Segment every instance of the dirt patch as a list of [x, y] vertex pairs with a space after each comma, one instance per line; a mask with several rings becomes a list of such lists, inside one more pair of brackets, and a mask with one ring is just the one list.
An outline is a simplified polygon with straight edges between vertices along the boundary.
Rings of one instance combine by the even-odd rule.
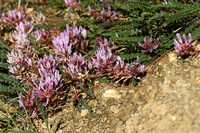
[[[114, 84], [96, 84], [95, 89], [96, 100], [88, 101], [92, 108], [95, 118], [91, 118], [86, 111], [82, 113], [77, 112], [71, 107], [67, 107], [62, 111], [49, 118], [50, 127], [52, 132], [62, 133], [71, 132], [89, 132], [93, 133], [100, 132], [107, 132], [105, 133], [113, 132], [120, 133], [125, 132], [129, 133], [146, 132], [158, 132], [195, 133], [200, 131], [200, 61], [200, 57], [194, 58], [189, 58], [184, 61], [178, 59], [176, 53], [172, 52], [166, 56], [154, 66], [156, 68], [153, 74], [149, 74], [135, 87], [131, 85], [127, 86], [118, 86]], [[113, 97], [105, 97], [105, 91], [115, 89], [116, 91]], [[39, 126], [40, 131], [44, 131], [46, 126]]]

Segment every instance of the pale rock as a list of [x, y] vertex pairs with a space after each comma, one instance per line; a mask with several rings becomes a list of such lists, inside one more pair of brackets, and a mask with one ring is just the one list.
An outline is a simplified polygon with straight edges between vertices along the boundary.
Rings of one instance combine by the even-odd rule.
[[83, 117], [89, 113], [89, 112], [86, 108], [85, 110], [81, 110], [81, 117]]
[[162, 106], [158, 106], [154, 108], [153, 108], [152, 112], [154, 113], [152, 114], [158, 115], [162, 115], [163, 116], [167, 113], [167, 109], [166, 105], [160, 105]]
[[63, 130], [58, 130], [57, 133], [63, 133]]
[[135, 125], [134, 118], [132, 117], [130, 118], [126, 121], [126, 133], [134, 133], [135, 131], [135, 127], [134, 129]]
[[113, 98], [117, 99], [121, 98], [121, 94], [120, 96], [119, 94], [116, 90], [112, 89], [108, 90], [107, 89], [103, 95], [104, 97], [109, 98]]
[[197, 50], [200, 50], [200, 45], [199, 43], [196, 47]]
[[174, 53], [169, 53], [168, 58], [169, 56], [169, 62], [176, 62], [177, 60], [177, 55]]
[[125, 126], [123, 125], [118, 125], [115, 131], [117, 133], [124, 133], [125, 131]]
[[[47, 129], [46, 123], [44, 121], [43, 124], [41, 126], [43, 129]], [[48, 122], [48, 127], [50, 130], [50, 124]]]
[[26, 14], [28, 14], [32, 12], [33, 10], [33, 8], [27, 8], [26, 10]]
[[118, 106], [111, 106], [110, 108], [111, 112], [116, 113], [120, 112], [119, 111], [119, 110]]
[[200, 86], [200, 77], [196, 77], [197, 84], [199, 84]]

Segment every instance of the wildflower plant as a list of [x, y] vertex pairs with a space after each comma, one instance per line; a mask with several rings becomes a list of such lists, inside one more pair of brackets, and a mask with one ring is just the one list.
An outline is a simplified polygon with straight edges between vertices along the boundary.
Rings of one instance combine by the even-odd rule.
[[17, 24], [23, 21], [25, 17], [25, 14], [23, 10], [13, 9], [14, 10], [9, 10], [6, 14], [4, 11], [1, 15], [1, 18], [2, 22], [6, 23], [10, 25], [15, 25], [17, 22]]
[[144, 37], [144, 44], [142, 44], [139, 42], [138, 41], [139, 46], [143, 48], [144, 49], [146, 50], [142, 50], [140, 51], [144, 53], [145, 54], [146, 54], [154, 52], [152, 51], [158, 48], [159, 38], [156, 39], [156, 44], [154, 45], [152, 45], [152, 34], [151, 37], [148, 42], [146, 39], [146, 37]]
[[111, 6], [108, 6], [107, 9], [109, 11], [106, 12], [104, 8], [100, 11], [102, 12], [98, 12], [97, 10], [93, 9], [91, 9], [91, 6], [88, 6], [88, 10], [91, 15], [95, 18], [99, 18], [103, 21], [107, 23], [111, 23], [110, 22], [118, 20], [117, 14], [116, 10], [112, 11]]
[[118, 81], [125, 79], [125, 81], [131, 78], [140, 79], [143, 74], [145, 71], [145, 66], [139, 62], [139, 57], [137, 57], [137, 59], [136, 63], [132, 63], [130, 64], [126, 63], [122, 60], [120, 56], [116, 56], [112, 51], [114, 51], [114, 46], [112, 49], [108, 47], [108, 43], [106, 38], [105, 41], [105, 45], [103, 45], [100, 41], [99, 43], [100, 45], [96, 53], [95, 54], [96, 59], [92, 57], [93, 62], [92, 62], [96, 68], [96, 70], [95, 68], [96, 74], [106, 74], [115, 79], [118, 79]]
[[74, 9], [76, 9], [78, 6], [79, 8], [80, 0], [65, 0], [65, 4], [70, 7]]
[[113, 0], [101, 0], [99, 1], [103, 4], [102, 5], [106, 7], [107, 2], [110, 1], [108, 2], [113, 2]]
[[[168, 8], [161, 8], [159, 9], [162, 15], [165, 11], [166, 12], [170, 14], [170, 9]], [[163, 3], [162, 1], [163, 5], [172, 5], [172, 3], [170, 2], [168, 2], [165, 0], [164, 1]]]
[[176, 35], [178, 39], [178, 42], [175, 38], [174, 41], [175, 49], [178, 53], [179, 55], [177, 56], [184, 57], [191, 55], [194, 55], [196, 50], [195, 49], [193, 45], [191, 45], [192, 38], [190, 33], [188, 33], [189, 39], [186, 38], [185, 34], [183, 34], [184, 43], [179, 33], [176, 34]]
[[104, 8], [102, 10], [100, 14], [101, 14], [100, 17], [104, 22], [108, 23], [112, 21], [118, 20], [117, 14], [116, 10], [112, 11], [111, 12], [111, 8], [109, 5], [107, 9], [108, 11], [107, 13]]
[[[192, 55], [197, 53], [190, 41], [192, 42], [191, 33], [188, 40], [184, 34], [182, 40], [180, 34], [177, 34], [178, 42], [173, 36], [178, 32], [177, 29], [184, 33], [192, 32], [193, 38], [197, 39], [199, 31], [199, 22], [197, 14], [199, 13], [198, 4], [189, 7], [175, 3], [172, 4], [164, 0], [164, 3], [156, 5], [148, 2], [132, 1], [127, 2], [125, 1], [101, 0], [99, 2], [74, 0], [65, 0], [65, 5], [68, 5], [67, 12], [72, 14], [70, 15], [81, 21], [75, 21], [70, 18], [66, 21], [64, 19], [59, 23], [55, 23], [50, 21], [40, 12], [31, 18], [27, 18], [23, 11], [15, 9], [1, 15], [1, 22], [15, 26], [14, 31], [10, 32], [9, 37], [13, 50], [9, 51], [7, 55], [7, 59], [9, 75], [20, 81], [27, 88], [22, 88], [26, 93], [17, 92], [19, 105], [25, 110], [26, 115], [30, 118], [37, 117], [40, 113], [39, 105], [43, 105], [46, 110], [63, 104], [70, 100], [77, 108], [80, 112], [81, 108], [80, 105], [83, 105], [91, 115], [92, 111], [85, 98], [81, 95], [84, 93], [91, 98], [95, 98], [93, 92], [92, 88], [94, 80], [99, 80], [99, 78], [107, 77], [113, 81], [118, 82], [122, 81], [139, 80], [145, 75], [146, 68], [150, 66], [148, 62], [154, 59], [160, 55], [166, 54], [172, 48], [173, 40], [175, 48], [181, 57]], [[60, 14], [55, 16], [64, 15], [66, 6], [60, 5], [54, 9], [58, 11], [64, 10]], [[145, 36], [150, 34], [160, 35], [156, 40], [154, 45], [152, 35], [148, 41]], [[167, 17], [161, 13], [169, 12], [171, 8], [175, 8], [177, 14], [167, 15]], [[142, 50], [138, 53], [138, 45]], [[153, 59], [151, 55], [157, 55]], [[159, 41], [163, 44], [158, 46]], [[144, 40], [143, 44], [139, 43]], [[62, 28], [66, 25], [66, 29]], [[71, 25], [72, 20], [74, 25]]]
[[81, 27], [72, 26], [74, 27], [69, 28], [69, 25], [65, 26], [67, 27], [66, 31], [63, 32], [59, 35], [53, 39], [53, 43], [55, 47], [56, 54], [61, 58], [68, 58], [72, 53], [73, 52], [78, 51], [78, 48], [82, 49], [80, 50], [84, 50], [86, 49], [88, 44], [88, 40], [86, 40], [87, 34], [86, 35], [86, 30], [80, 26]]

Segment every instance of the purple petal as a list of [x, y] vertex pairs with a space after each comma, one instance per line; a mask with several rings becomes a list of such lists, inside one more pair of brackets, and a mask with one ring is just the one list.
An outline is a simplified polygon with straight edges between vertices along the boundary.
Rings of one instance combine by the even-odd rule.
[[183, 34], [183, 38], [186, 46], [187, 44], [188, 46], [188, 42], [186, 37], [185, 34]]
[[152, 43], [152, 34], [148, 42], [151, 43]]
[[81, 33], [85, 39], [87, 37], [86, 30], [84, 28]]
[[176, 35], [180, 43], [183, 44], [181, 37], [179, 33], [176, 34]]
[[177, 40], [175, 39], [174, 38], [174, 42], [175, 48], [176, 50], [180, 50], [181, 51], [182, 50], [181, 46]]
[[19, 100], [18, 100], [20, 107], [25, 107], [23, 103], [22, 93], [20, 93], [19, 96]]
[[140, 64], [139, 60], [139, 56], [137, 56], [136, 63], [139, 64]]
[[91, 69], [92, 69], [92, 64], [90, 60], [88, 63], [88, 68]]
[[143, 45], [139, 42], [138, 41], [139, 46], [143, 47]]
[[144, 42], [146, 45], [146, 37], [144, 37]]
[[158, 48], [158, 45], [157, 44], [153, 46], [153, 48], [154, 50]]
[[192, 40], [191, 34], [189, 32], [188, 34], [189, 38], [188, 42], [190, 43]]
[[89, 4], [88, 9], [89, 13], [91, 13], [91, 6]]

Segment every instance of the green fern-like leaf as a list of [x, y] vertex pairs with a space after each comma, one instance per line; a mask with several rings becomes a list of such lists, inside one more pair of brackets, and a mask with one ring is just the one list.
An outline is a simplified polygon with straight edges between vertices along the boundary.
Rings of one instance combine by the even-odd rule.
[[80, 101], [81, 104], [89, 111], [89, 115], [94, 118], [95, 117], [92, 112], [91, 108], [85, 99], [81, 98]]
[[195, 29], [192, 33], [191, 31], [192, 39], [195, 40], [200, 38], [200, 28]]

